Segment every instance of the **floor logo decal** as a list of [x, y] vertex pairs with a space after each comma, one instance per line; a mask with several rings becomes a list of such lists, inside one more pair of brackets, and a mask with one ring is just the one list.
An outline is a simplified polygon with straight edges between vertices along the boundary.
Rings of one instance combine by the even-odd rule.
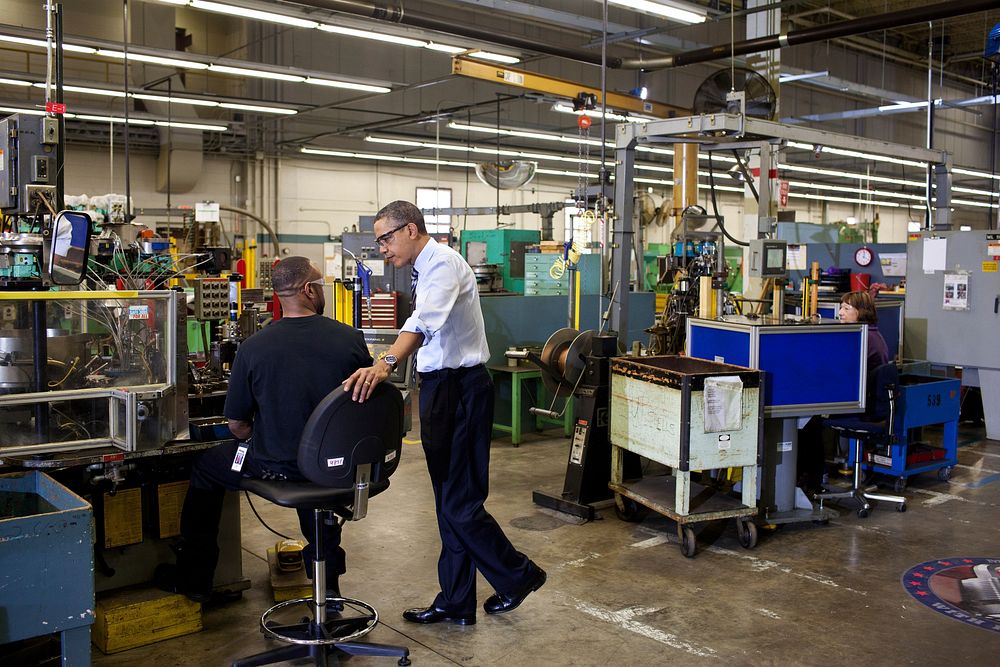
[[902, 582], [909, 595], [931, 609], [959, 621], [985, 629], [1000, 633], [1000, 558], [980, 558], [959, 557], [923, 562], [909, 569], [902, 578]]

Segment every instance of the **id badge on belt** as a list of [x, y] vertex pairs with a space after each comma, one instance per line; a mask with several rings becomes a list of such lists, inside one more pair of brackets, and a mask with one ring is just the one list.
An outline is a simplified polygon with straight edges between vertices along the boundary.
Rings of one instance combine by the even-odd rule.
[[239, 443], [231, 468], [232, 471], [237, 472], [241, 472], [247, 452], [251, 442], [251, 438]]

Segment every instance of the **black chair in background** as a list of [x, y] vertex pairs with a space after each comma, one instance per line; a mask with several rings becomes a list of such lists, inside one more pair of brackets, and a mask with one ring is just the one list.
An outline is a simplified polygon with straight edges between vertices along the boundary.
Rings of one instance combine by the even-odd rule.
[[[342, 387], [330, 393], [313, 411], [303, 431], [298, 454], [298, 467], [309, 482], [299, 482], [246, 479], [242, 485], [246, 490], [282, 506], [315, 510], [316, 559], [313, 563], [313, 597], [279, 602], [263, 613], [260, 623], [264, 635], [288, 644], [234, 661], [232, 667], [249, 667], [311, 657], [317, 667], [326, 667], [328, 657], [335, 658], [337, 652], [350, 655], [399, 657], [398, 665], [410, 665], [408, 648], [353, 641], [370, 632], [378, 623], [378, 612], [370, 605], [357, 599], [328, 597], [322, 539], [322, 522], [333, 520], [356, 521], [365, 517], [369, 498], [385, 490], [400, 458], [403, 433], [403, 401], [400, 391], [390, 384], [381, 383], [365, 403], [356, 403]], [[280, 625], [270, 619], [276, 611], [298, 605], [309, 607], [313, 617], [299, 623]], [[328, 606], [345, 609], [345, 614], [333, 613], [328, 618]], [[348, 612], [360, 612], [350, 618]]]
[[871, 507], [869, 500], [874, 500], [898, 503], [897, 511], [906, 512], [906, 499], [900, 496], [871, 493], [869, 488], [863, 486], [862, 465], [863, 467], [865, 447], [887, 447], [893, 442], [894, 432], [896, 388], [898, 384], [898, 372], [894, 362], [875, 368], [869, 376], [869, 381], [874, 387], [869, 393], [866, 412], [860, 415], [850, 415], [824, 420], [824, 426], [833, 429], [842, 437], [848, 438], [853, 449], [853, 477], [851, 489], [846, 491], [820, 493], [814, 496], [822, 508], [824, 499], [856, 498], [861, 506], [856, 512], [861, 519], [869, 515]]

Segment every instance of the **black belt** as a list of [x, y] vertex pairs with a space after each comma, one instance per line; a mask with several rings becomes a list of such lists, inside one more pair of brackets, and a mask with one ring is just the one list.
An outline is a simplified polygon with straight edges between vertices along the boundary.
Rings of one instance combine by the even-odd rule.
[[423, 380], [441, 379], [453, 376], [456, 377], [461, 377], [470, 372], [477, 370], [485, 370], [485, 364], [479, 364], [471, 367], [447, 368], [425, 372], [419, 372], [419, 376]]

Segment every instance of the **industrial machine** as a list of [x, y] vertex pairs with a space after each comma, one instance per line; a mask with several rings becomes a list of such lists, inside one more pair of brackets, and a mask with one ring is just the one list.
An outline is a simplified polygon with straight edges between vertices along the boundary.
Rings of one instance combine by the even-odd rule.
[[[404, 433], [412, 430], [413, 406], [413, 397], [412, 390], [415, 384], [413, 363], [405, 362], [398, 365], [388, 378], [388, 382], [399, 388], [402, 393], [404, 404]], [[396, 340], [400, 332], [396, 329], [361, 329], [371, 357], [376, 358], [382, 353], [386, 352]]]
[[[174, 291], [130, 292], [15, 292], [0, 294], [0, 392], [0, 421], [6, 435], [0, 457], [113, 447], [128, 452], [159, 447], [187, 431], [187, 392], [185, 319], [180, 307], [184, 295]], [[32, 316], [39, 303], [46, 305], [44, 327], [37, 328]], [[47, 338], [44, 351], [37, 348], [38, 334]]]
[[541, 234], [538, 230], [494, 229], [490, 230], [462, 230], [460, 237], [460, 252], [474, 269], [482, 265], [496, 265], [502, 275], [502, 288], [508, 292], [524, 293], [525, 264], [524, 259], [526, 246], [540, 243]]
[[[538, 505], [590, 520], [594, 518], [594, 504], [613, 497], [608, 485], [611, 478], [611, 447], [608, 430], [609, 420], [610, 360], [618, 355], [617, 336], [588, 330], [582, 332], [569, 328], [557, 330], [546, 342], [539, 356], [527, 350], [511, 350], [506, 353], [507, 358], [528, 359], [542, 370], [542, 380], [552, 397], [552, 404], [549, 409], [531, 407], [530, 412], [561, 420], [563, 413], [551, 410], [558, 399], [572, 397], [575, 422], [568, 458], [564, 484], [561, 492], [533, 491], [533, 500]], [[627, 454], [623, 463], [628, 478], [639, 474], [639, 458]]]
[[907, 244], [904, 357], [911, 359], [926, 360], [936, 365], [961, 367], [962, 386], [981, 388], [987, 438], [1000, 440], [1000, 361], [995, 344], [1000, 312], [1000, 232], [993, 231], [925, 232]]

